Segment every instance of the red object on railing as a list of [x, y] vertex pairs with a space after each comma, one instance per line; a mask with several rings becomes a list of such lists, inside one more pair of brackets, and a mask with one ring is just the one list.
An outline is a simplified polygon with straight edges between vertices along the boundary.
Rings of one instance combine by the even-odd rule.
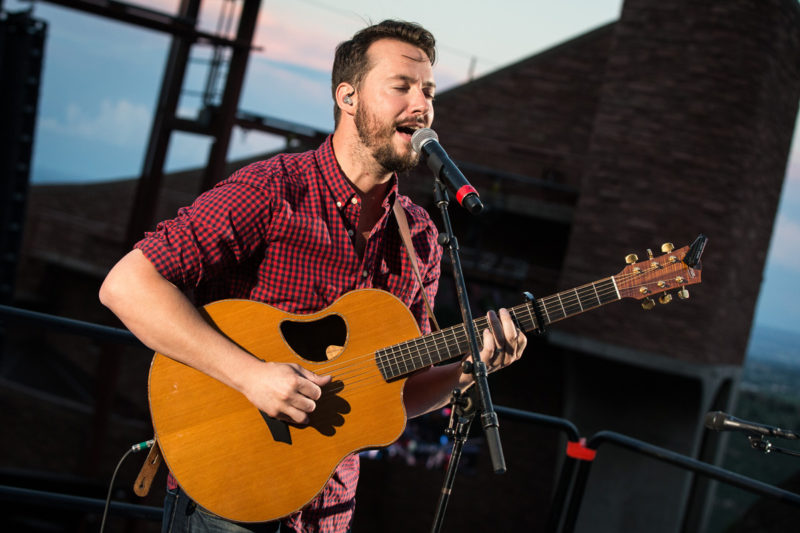
[[592, 461], [596, 458], [596, 450], [591, 449], [586, 446], [586, 438], [580, 438], [578, 442], [572, 441], [568, 441], [566, 449], [566, 454], [570, 457], [581, 460]]

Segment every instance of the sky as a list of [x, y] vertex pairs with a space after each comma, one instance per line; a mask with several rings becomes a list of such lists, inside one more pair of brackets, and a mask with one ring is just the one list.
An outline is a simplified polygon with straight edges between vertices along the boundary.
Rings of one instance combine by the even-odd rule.
[[[251, 55], [239, 109], [327, 130], [333, 127], [328, 76], [335, 46], [366, 25], [389, 17], [419, 22], [436, 35], [439, 55], [434, 71], [440, 91], [501, 68], [617, 19], [623, 0], [494, 0], [488, 10], [486, 1], [470, 0], [363, 0], [263, 0], [254, 43], [260, 48]], [[169, 43], [168, 36], [49, 4], [36, 3], [33, 16], [49, 22], [31, 181], [35, 184], [102, 181], [136, 176], [140, 171]], [[800, 256], [800, 140], [795, 136], [755, 317], [756, 324], [800, 332]], [[188, 134], [176, 134], [169, 148], [167, 170], [199, 166], [206, 163], [208, 140]], [[235, 131], [229, 159], [265, 152], [283, 146], [281, 139], [256, 132]], [[195, 46], [185, 88], [196, 93], [203, 89], [209, 49]], [[200, 26], [209, 31], [217, 30], [220, 12], [233, 4], [222, 0], [204, 0]], [[179, 103], [179, 115], [194, 118], [201, 99], [188, 90]], [[130, 0], [135, 4], [174, 14], [178, 0]], [[11, 12], [30, 8], [30, 2], [6, 0], [3, 6]]]

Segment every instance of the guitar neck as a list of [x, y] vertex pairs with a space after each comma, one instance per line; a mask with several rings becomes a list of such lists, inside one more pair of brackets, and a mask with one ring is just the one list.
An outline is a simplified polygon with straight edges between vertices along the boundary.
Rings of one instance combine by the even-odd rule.
[[[376, 361], [385, 380], [389, 380], [404, 376], [431, 365], [449, 360], [461, 356], [469, 351], [469, 341], [465, 325], [460, 324], [376, 351]], [[510, 314], [521, 329], [526, 332], [543, 328], [550, 324], [621, 299], [614, 276], [519, 305], [509, 310]], [[473, 320], [476, 331], [480, 332], [488, 326], [486, 316]], [[480, 334], [477, 340], [480, 344], [481, 338]]]

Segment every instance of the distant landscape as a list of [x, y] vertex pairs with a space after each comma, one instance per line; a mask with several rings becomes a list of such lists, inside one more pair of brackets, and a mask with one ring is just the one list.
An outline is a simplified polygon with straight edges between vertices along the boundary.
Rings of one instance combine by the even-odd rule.
[[[793, 430], [800, 432], [800, 334], [763, 326], [756, 326], [753, 331], [739, 387], [735, 407], [729, 412], [738, 418]], [[765, 454], [751, 448], [744, 433], [731, 433], [728, 437], [728, 444], [722, 467], [752, 478], [797, 492], [797, 488], [790, 484], [800, 475], [800, 458], [778, 453]], [[741, 531], [734, 524], [758, 501], [757, 497], [745, 491], [720, 484], [717, 490], [709, 533], [728, 531]], [[792, 450], [800, 451], [800, 442], [781, 439], [770, 439], [773, 445]], [[796, 516], [800, 514], [800, 509], [792, 509], [784, 504], [778, 504], [786, 511]], [[763, 532], [772, 531], [764, 524]]]

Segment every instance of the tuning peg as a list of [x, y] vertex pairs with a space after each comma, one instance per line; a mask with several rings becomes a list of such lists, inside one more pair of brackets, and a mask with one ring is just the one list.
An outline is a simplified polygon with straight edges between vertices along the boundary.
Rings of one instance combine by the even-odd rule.
[[684, 287], [682, 289], [677, 292], [678, 296], [681, 300], [685, 300], [689, 298], [690, 295], [688, 290]]
[[672, 300], [672, 295], [668, 293], [666, 293], [659, 297], [659, 303], [665, 305], [671, 302]]
[[638, 257], [637, 255], [632, 253], [633, 254], [630, 254], [626, 255], [625, 260], [627, 264], [632, 264], [638, 261]]
[[647, 251], [648, 255], [650, 259], [653, 259], [654, 255], [651, 249], [648, 248]]
[[668, 253], [674, 250], [674, 246], [673, 243], [668, 242], [664, 243], [663, 243], [661, 247], [661, 251], [665, 253]]
[[654, 308], [655, 306], [655, 302], [652, 298], [648, 297], [643, 300], [641, 306], [642, 304], [642, 308], [646, 310], [650, 310]]

